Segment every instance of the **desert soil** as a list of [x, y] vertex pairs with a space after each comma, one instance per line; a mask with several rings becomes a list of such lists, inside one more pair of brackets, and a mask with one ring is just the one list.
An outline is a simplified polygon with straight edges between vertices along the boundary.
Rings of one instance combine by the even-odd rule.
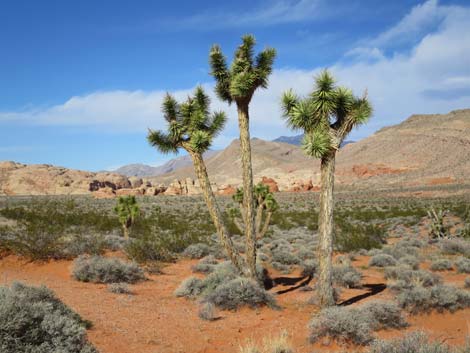
[[[308, 302], [313, 293], [299, 290], [299, 274], [295, 273], [285, 276], [272, 271], [272, 278], [284, 277], [284, 283], [288, 282], [285, 277], [292, 278], [290, 285], [278, 285], [271, 289], [272, 293], [292, 289], [276, 296], [282, 309], [277, 311], [268, 308], [250, 309], [246, 308], [236, 312], [220, 311], [220, 319], [210, 322], [199, 319], [197, 302], [173, 296], [173, 292], [185, 278], [193, 275], [190, 268], [197, 261], [183, 260], [165, 267], [162, 274], [148, 276], [150, 280], [132, 286], [134, 295], [113, 294], [107, 291], [106, 285], [77, 282], [71, 278], [72, 261], [53, 261], [41, 263], [29, 263], [14, 256], [7, 256], [0, 260], [0, 284], [8, 284], [16, 280], [35, 285], [44, 284], [55, 292], [60, 299], [93, 324], [88, 333], [90, 341], [103, 353], [195, 353], [238, 352], [239, 346], [249, 341], [261, 342], [264, 337], [278, 334], [283, 330], [287, 331], [293, 345], [298, 353], [317, 351], [331, 351], [342, 349], [333, 342], [324, 341], [313, 346], [308, 341], [308, 322], [318, 308]], [[391, 330], [378, 332], [379, 337], [390, 338], [402, 335], [407, 331], [424, 330], [434, 339], [451, 344], [462, 345], [470, 334], [470, 308], [453, 313], [435, 313], [408, 317], [409, 327], [404, 330]], [[363, 284], [386, 283], [380, 270], [364, 269], [368, 261], [368, 257], [360, 257], [353, 263], [364, 273]], [[443, 277], [445, 282], [462, 287], [465, 276], [454, 272], [444, 272]], [[341, 301], [358, 298], [369, 290], [342, 290]], [[368, 300], [392, 298], [392, 294], [386, 289], [379, 293], [362, 299], [351, 305], [358, 305]], [[429, 264], [423, 263], [422, 267], [427, 268]]]

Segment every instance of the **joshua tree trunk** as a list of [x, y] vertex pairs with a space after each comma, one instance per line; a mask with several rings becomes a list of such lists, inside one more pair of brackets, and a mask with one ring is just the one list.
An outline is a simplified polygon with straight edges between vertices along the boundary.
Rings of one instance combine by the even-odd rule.
[[256, 244], [255, 219], [253, 189], [253, 181], [251, 155], [251, 149], [249, 127], [249, 120], [248, 103], [241, 103], [237, 104], [240, 135], [240, 142], [243, 176], [243, 204], [245, 211], [245, 224], [246, 258], [250, 277], [255, 280], [258, 280], [256, 269]]
[[128, 240], [129, 238], [129, 229], [126, 224], [123, 224], [123, 232], [125, 240]]
[[318, 299], [320, 307], [327, 307], [335, 304], [332, 283], [332, 264], [333, 242], [333, 202], [335, 159], [335, 151], [332, 151], [321, 160], [321, 189], [320, 200], [319, 223], [319, 245], [318, 249], [319, 267], [318, 290]]
[[243, 276], [247, 273], [242, 259], [235, 250], [233, 243], [223, 222], [220, 210], [219, 209], [213, 192], [210, 183], [206, 167], [201, 154], [199, 153], [190, 153], [201, 188], [211, 217], [222, 245], [231, 261], [237, 269]]

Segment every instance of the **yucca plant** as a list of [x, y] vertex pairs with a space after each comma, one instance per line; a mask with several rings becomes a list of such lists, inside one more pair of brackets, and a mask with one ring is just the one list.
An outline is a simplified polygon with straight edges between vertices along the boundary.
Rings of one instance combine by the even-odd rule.
[[118, 217], [120, 223], [123, 229], [123, 233], [126, 240], [129, 238], [129, 232], [130, 228], [134, 225], [136, 217], [140, 214], [140, 208], [138, 204], [135, 196], [131, 195], [132, 196], [122, 196], [118, 198], [117, 203], [114, 210]]
[[[277, 210], [279, 206], [273, 194], [269, 190], [269, 186], [259, 183], [254, 187], [255, 207], [256, 211], [255, 220], [255, 229], [256, 239], [258, 240], [265, 236], [269, 228], [270, 221], [272, 216], [272, 213]], [[243, 202], [243, 188], [238, 188], [236, 192], [232, 197], [234, 201], [238, 204], [238, 208], [233, 208], [229, 210], [229, 214], [231, 217], [233, 222], [242, 235], [245, 228], [246, 212]]]
[[430, 221], [430, 230], [429, 234], [431, 238], [444, 238], [449, 235], [449, 231], [448, 227], [444, 223], [444, 218], [448, 212], [442, 209], [438, 209], [437, 211], [433, 208], [432, 208], [426, 212]]
[[236, 50], [232, 64], [229, 68], [219, 45], [215, 45], [211, 48], [210, 55], [211, 74], [216, 79], [216, 93], [220, 99], [230, 104], [235, 102], [237, 107], [240, 138], [241, 157], [243, 173], [243, 201], [245, 212], [244, 233], [246, 241], [246, 249], [247, 261], [251, 277], [256, 280], [256, 249], [255, 210], [253, 190], [253, 180], [249, 123], [249, 105], [255, 91], [259, 88], [267, 88], [268, 78], [272, 71], [273, 62], [276, 54], [274, 49], [268, 48], [254, 56], [255, 38], [251, 35], [244, 35], [242, 39], [242, 43]]
[[319, 262], [318, 301], [321, 306], [329, 306], [335, 303], [332, 284], [333, 219], [334, 197], [333, 199], [334, 183], [335, 158], [341, 144], [353, 128], [366, 122], [372, 114], [372, 108], [366, 93], [361, 97], [355, 97], [350, 89], [337, 86], [333, 77], [326, 69], [315, 78], [315, 89], [310, 95], [304, 98], [298, 97], [292, 90], [285, 92], [282, 98], [283, 114], [289, 127], [295, 130], [300, 130], [304, 132], [302, 147], [305, 153], [310, 156], [321, 160], [321, 183], [319, 221], [318, 227], [319, 233], [319, 243], [318, 254]]
[[235, 248], [226, 227], [223, 222], [219, 206], [212, 190], [203, 155], [210, 147], [214, 139], [224, 127], [226, 122], [226, 116], [224, 112], [218, 112], [210, 113], [210, 99], [205, 93], [202, 87], [197, 87], [192, 97], [188, 97], [186, 101], [180, 104], [171, 95], [167, 94], [164, 100], [162, 109], [164, 117], [168, 125], [167, 132], [150, 130], [147, 137], [149, 143], [163, 153], [178, 153], [179, 149], [184, 149], [191, 157], [209, 213], [216, 229], [219, 239], [231, 261], [243, 275], [247, 270], [243, 260]]

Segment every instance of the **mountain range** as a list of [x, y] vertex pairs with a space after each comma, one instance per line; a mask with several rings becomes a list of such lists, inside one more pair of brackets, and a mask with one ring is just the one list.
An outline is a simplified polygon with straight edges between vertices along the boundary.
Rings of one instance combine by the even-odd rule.
[[[470, 109], [463, 109], [444, 114], [414, 115], [397, 125], [383, 128], [365, 139], [346, 145], [339, 150], [336, 162], [336, 181], [338, 186], [347, 185], [357, 188], [379, 188], [447, 184], [470, 184]], [[184, 181], [186, 190], [197, 188], [192, 166], [187, 156], [183, 156], [170, 161], [164, 165], [151, 170], [141, 166], [115, 173], [95, 173], [75, 170], [47, 165], [26, 165], [13, 162], [0, 162], [0, 194], [80, 194], [108, 188], [113, 190], [124, 189], [156, 187], [162, 190], [178, 181]], [[253, 171], [256, 183], [264, 177], [272, 178], [281, 191], [286, 190], [304, 189], [304, 185], [318, 185], [320, 176], [319, 160], [306, 157], [300, 147], [294, 144], [275, 141], [267, 141], [255, 138], [252, 141]], [[220, 189], [224, 189], [227, 184], [232, 188], [241, 184], [241, 163], [238, 140], [234, 140], [229, 146], [219, 151], [212, 151], [205, 156], [206, 163], [211, 180]], [[142, 178], [143, 174], [154, 176]]]

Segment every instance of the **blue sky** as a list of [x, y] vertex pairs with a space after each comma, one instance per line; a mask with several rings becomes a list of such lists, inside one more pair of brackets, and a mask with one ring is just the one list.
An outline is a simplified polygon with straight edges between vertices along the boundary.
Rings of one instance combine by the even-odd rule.
[[353, 132], [351, 139], [364, 138], [383, 126], [397, 123], [414, 113], [442, 113], [470, 106], [470, 3], [466, 1], [394, 1], [260, 0], [229, 2], [211, 1], [68, 1], [0, 0], [0, 160], [13, 160], [25, 163], [45, 163], [86, 170], [107, 169], [130, 163], [160, 164], [173, 156], [161, 156], [148, 145], [145, 139], [147, 128], [164, 128], [159, 105], [166, 90], [183, 99], [198, 84], [204, 85], [213, 97], [213, 108], [226, 111], [230, 122], [213, 147], [222, 148], [238, 135], [235, 108], [218, 101], [212, 93], [213, 80], [208, 74], [208, 51], [213, 43], [219, 43], [229, 58], [244, 33], [254, 33], [260, 49], [268, 45], [277, 48], [278, 54], [269, 89], [257, 92], [251, 106], [253, 136], [268, 139], [296, 133], [287, 130], [279, 114], [279, 96], [289, 87], [305, 95], [311, 89], [313, 77], [321, 68], [330, 67], [340, 83], [351, 87], [360, 95], [366, 88], [375, 108], [375, 115], [369, 124]]

